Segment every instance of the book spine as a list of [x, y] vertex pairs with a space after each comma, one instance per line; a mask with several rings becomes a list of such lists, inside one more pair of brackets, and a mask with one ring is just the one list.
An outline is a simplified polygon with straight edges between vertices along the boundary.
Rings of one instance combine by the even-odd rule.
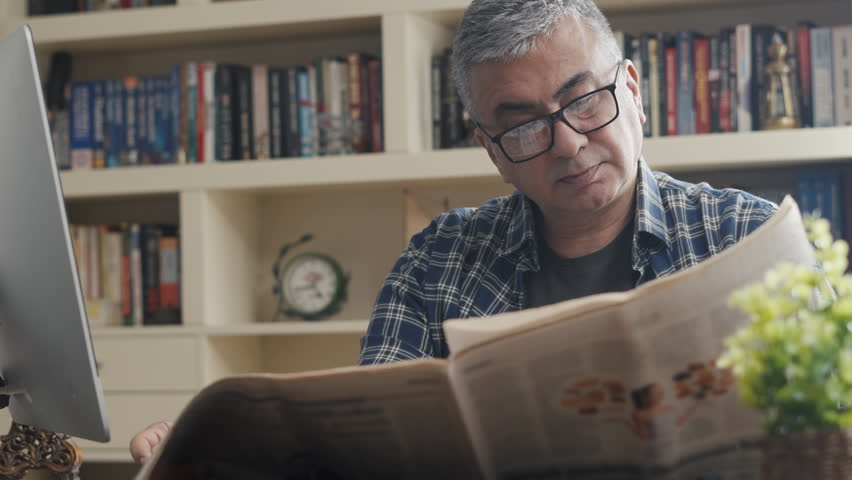
[[135, 111], [136, 119], [136, 141], [138, 152], [138, 164], [143, 165], [150, 163], [149, 155], [150, 151], [148, 141], [148, 127], [147, 114], [149, 109], [147, 92], [148, 90], [148, 77], [140, 77]]
[[695, 85], [693, 49], [693, 33], [688, 31], [680, 31], [677, 36], [678, 72], [679, 76], [678, 83], [678, 134], [683, 135], [694, 134], [696, 130], [695, 111]]
[[660, 33], [656, 35], [657, 45], [656, 51], [657, 61], [657, 83], [655, 88], [658, 101], [658, 108], [659, 136], [663, 136], [667, 135], [667, 116], [666, 81], [665, 47], [666, 33]]
[[801, 123], [802, 127], [813, 127], [813, 106], [812, 102], [813, 98], [812, 79], [811, 52], [810, 34], [811, 26], [803, 24], [798, 26], [795, 31], [797, 42], [797, 72], [799, 91], [799, 99]]
[[170, 98], [169, 105], [170, 142], [171, 152], [170, 157], [173, 163], [181, 163], [182, 121], [182, 103], [183, 98], [182, 85], [181, 65], [173, 65], [170, 77]]
[[364, 103], [361, 95], [362, 91], [361, 66], [363, 59], [361, 53], [354, 52], [347, 54], [345, 68], [346, 68], [349, 94], [348, 99], [348, 116], [351, 123], [350, 136], [350, 147], [351, 151], [356, 153], [365, 151], [363, 132], [364, 112]]
[[668, 46], [665, 50], [665, 57], [666, 79], [665, 87], [666, 97], [666, 110], [667, 136], [674, 136], [679, 134], [678, 128], [679, 122], [678, 116], [679, 112], [678, 103], [678, 70], [677, 49], [673, 46]]
[[852, 105], [850, 87], [850, 70], [852, 70], [852, 58], [850, 54], [850, 43], [852, 43], [852, 25], [832, 26], [833, 48], [833, 69], [834, 75], [833, 84], [834, 90], [835, 126], [852, 125]]
[[270, 156], [270, 132], [269, 115], [268, 74], [269, 70], [267, 65], [263, 64], [256, 64], [251, 67], [252, 82], [253, 120], [253, 146], [254, 154], [252, 158], [257, 159], [268, 159]]
[[146, 96], [148, 100], [147, 119], [147, 127], [148, 135], [147, 139], [148, 151], [148, 163], [153, 165], [163, 163], [160, 154], [161, 150], [158, 146], [158, 125], [157, 121], [160, 107], [158, 93], [158, 77], [148, 77], [146, 85]]
[[105, 81], [95, 81], [93, 84], [93, 132], [93, 167], [101, 169], [106, 167], [105, 140], [106, 116], [106, 104]]
[[91, 169], [94, 164], [94, 98], [94, 85], [90, 82], [71, 82], [71, 100], [69, 109], [70, 127], [70, 145], [71, 169]]
[[132, 282], [131, 268], [132, 246], [132, 242], [131, 227], [124, 223], [121, 228], [122, 240], [122, 250], [121, 269], [120, 273], [121, 277], [121, 312], [123, 320], [123, 325], [130, 326], [134, 325], [133, 318], [133, 305]]
[[124, 100], [124, 109], [123, 113], [124, 123], [124, 142], [121, 160], [121, 165], [139, 165], [139, 153], [137, 141], [138, 137], [137, 112], [137, 105], [139, 93], [139, 77], [133, 76], [128, 76], [124, 78], [123, 92]]
[[196, 141], [197, 135], [198, 105], [198, 70], [196, 62], [187, 62], [184, 69], [186, 88], [186, 131], [185, 129], [186, 163], [190, 164], [197, 163], [197, 145]]
[[737, 73], [737, 111], [737, 131], [751, 131], [753, 127], [752, 85], [752, 63], [751, 25], [747, 24], [741, 24], [736, 26], [736, 45], [735, 45]]
[[179, 240], [176, 235], [164, 234], [159, 241], [160, 263], [159, 269], [160, 273], [160, 299], [161, 301], [160, 308], [165, 310], [174, 309], [178, 309], [181, 307], [180, 296], [180, 281], [179, 276], [180, 268], [179, 245]]
[[371, 152], [380, 152], [384, 151], [383, 133], [383, 114], [382, 77], [381, 60], [377, 58], [371, 58], [368, 62], [368, 70], [370, 117], [370, 126]]
[[650, 61], [649, 40], [651, 40], [651, 34], [644, 33], [639, 36], [639, 59], [640, 63], [639, 78], [641, 79], [640, 86], [640, 90], [642, 98], [642, 108], [647, 120], [643, 125], [643, 136], [650, 137], [653, 135], [652, 129], [653, 119], [652, 99], [651, 94], [651, 79], [652, 70]]
[[88, 250], [87, 257], [89, 273], [89, 282], [90, 286], [89, 291], [89, 299], [96, 300], [102, 298], [102, 281], [100, 255], [101, 255], [100, 236], [100, 230], [98, 225], [86, 225]]
[[281, 91], [282, 69], [272, 68], [268, 72], [268, 81], [269, 115], [268, 120], [269, 126], [270, 154], [271, 158], [280, 158], [284, 156], [283, 149], [282, 107]]
[[213, 162], [217, 160], [216, 153], [216, 136], [217, 132], [216, 123], [216, 91], [215, 87], [216, 65], [214, 62], [204, 62], [203, 76], [204, 94], [203, 102], [205, 111], [203, 152], [204, 152], [203, 158], [204, 162]]
[[720, 110], [721, 80], [722, 76], [720, 67], [721, 53], [720, 47], [721, 39], [717, 34], [710, 38], [709, 49], [709, 61], [708, 80], [710, 96], [710, 132], [721, 132], [720, 121]]
[[695, 85], [694, 89], [695, 131], [696, 134], [706, 134], [711, 132], [711, 108], [710, 75], [710, 41], [706, 38], [696, 38], [693, 43], [694, 65], [694, 73]]
[[227, 65], [217, 65], [215, 86], [216, 90], [216, 127], [217, 131], [216, 140], [216, 151], [215, 156], [217, 160], [222, 161], [236, 160], [234, 153], [233, 127], [234, 105], [233, 86], [232, 82], [233, 78], [231, 67]]
[[307, 69], [301, 69], [296, 73], [297, 81], [297, 93], [299, 118], [298, 122], [300, 135], [300, 152], [302, 157], [309, 157], [313, 156], [312, 148], [313, 144], [311, 128], [312, 123], [311, 114], [311, 106], [309, 76]]
[[237, 139], [237, 151], [241, 160], [250, 160], [254, 158], [253, 125], [253, 102], [252, 83], [251, 78], [252, 76], [250, 67], [240, 66], [236, 68], [236, 101], [238, 116], [237, 130], [238, 134], [234, 137]]
[[432, 150], [438, 150], [442, 148], [441, 139], [442, 120], [441, 111], [441, 82], [442, 74], [441, 69], [442, 57], [439, 55], [433, 55], [431, 59], [431, 67], [430, 71], [431, 77], [431, 89], [430, 93], [431, 97], [432, 141]]
[[320, 148], [320, 144], [318, 132], [319, 130], [319, 118], [317, 114], [316, 96], [318, 91], [318, 73], [316, 65], [312, 64], [307, 66], [309, 86], [310, 106], [310, 115], [311, 121], [310, 125], [311, 139], [311, 150], [314, 156], [317, 156]]
[[359, 64], [360, 86], [360, 92], [362, 108], [362, 117], [359, 128], [359, 133], [363, 142], [363, 152], [372, 152], [372, 130], [371, 125], [373, 112], [370, 105], [370, 84], [369, 61], [371, 57], [365, 54]]
[[142, 249], [141, 227], [137, 222], [130, 225], [130, 281], [131, 287], [132, 325], [139, 326], [144, 324], [144, 286], [143, 282]]
[[143, 293], [143, 324], [151, 324], [155, 323], [155, 316], [160, 309], [161, 300], [160, 297], [159, 246], [160, 231], [158, 227], [154, 225], [145, 225], [142, 229], [142, 271]]
[[206, 97], [204, 77], [205, 66], [202, 61], [197, 64], [196, 83], [196, 91], [197, 95], [195, 103], [196, 107], [195, 136], [195, 151], [196, 163], [202, 164], [206, 162], [204, 147], [206, 143]]
[[720, 76], [718, 106], [718, 128], [720, 132], [730, 132], [734, 130], [731, 120], [732, 110], [732, 101], [733, 83], [731, 79], [733, 75], [735, 83], [735, 77], [732, 73], [730, 61], [731, 59], [731, 49], [732, 45], [729, 30], [723, 30], [719, 36], [719, 72]]
[[[301, 156], [301, 142], [298, 89], [297, 82], [298, 69], [294, 66], [286, 69], [285, 77], [286, 81], [281, 85], [287, 90], [282, 95], [286, 102], [286, 119], [285, 123], [286, 131], [285, 140], [286, 156], [291, 157], [297, 157]], [[325, 122], [321, 122], [319, 127], [321, 138], [325, 138], [326, 127]], [[325, 152], [325, 144], [320, 144], [321, 151]], [[323, 117], [328, 117], [324, 113]]]
[[832, 39], [830, 27], [818, 27], [811, 30], [811, 48], [812, 78], [814, 127], [830, 127], [835, 125], [833, 93], [834, 95], [832, 56]]

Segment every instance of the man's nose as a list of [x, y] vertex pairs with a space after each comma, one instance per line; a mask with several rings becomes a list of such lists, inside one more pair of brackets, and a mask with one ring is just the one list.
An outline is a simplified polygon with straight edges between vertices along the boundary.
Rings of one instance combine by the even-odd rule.
[[571, 128], [564, 119], [560, 117], [554, 120], [554, 144], [552, 150], [553, 154], [561, 157], [574, 158], [579, 152], [579, 151], [587, 145], [589, 141], [587, 135], [580, 134]]

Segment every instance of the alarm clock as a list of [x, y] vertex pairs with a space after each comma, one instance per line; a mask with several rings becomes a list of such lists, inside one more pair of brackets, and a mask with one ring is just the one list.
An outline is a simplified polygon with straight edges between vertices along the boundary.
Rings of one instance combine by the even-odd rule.
[[311, 240], [313, 235], [308, 234], [295, 242], [282, 246], [273, 270], [276, 282], [272, 292], [279, 297], [276, 319], [282, 314], [311, 321], [324, 319], [340, 311], [345, 300], [348, 278], [337, 261], [327, 254], [315, 252], [303, 253], [291, 259], [281, 266], [285, 256], [291, 248]]

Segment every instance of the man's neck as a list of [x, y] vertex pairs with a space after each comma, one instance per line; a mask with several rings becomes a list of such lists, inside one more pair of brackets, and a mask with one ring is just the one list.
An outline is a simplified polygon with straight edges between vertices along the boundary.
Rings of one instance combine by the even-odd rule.
[[624, 195], [626, 201], [620, 202], [610, 206], [604, 211], [596, 212], [589, 218], [580, 219], [557, 212], [549, 212], [541, 211], [541, 224], [539, 228], [539, 233], [553, 251], [564, 258], [578, 258], [599, 251], [611, 243], [633, 218], [635, 213], [635, 195]]

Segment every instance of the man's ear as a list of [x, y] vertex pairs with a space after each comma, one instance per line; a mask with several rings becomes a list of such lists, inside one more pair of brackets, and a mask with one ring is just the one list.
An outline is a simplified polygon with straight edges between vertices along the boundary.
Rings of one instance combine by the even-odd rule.
[[495, 145], [480, 129], [476, 129], [474, 133], [476, 139], [479, 143], [487, 152], [492, 162], [496, 167], [505, 183], [510, 183], [510, 182], [507, 176], [506, 165], [506, 161], [499, 150], [499, 146]]
[[641, 79], [634, 65], [630, 59], [626, 59], [622, 67], [625, 72], [626, 84], [634, 104], [638, 113], [641, 124], [646, 124], [646, 116], [643, 107], [641, 93]]

